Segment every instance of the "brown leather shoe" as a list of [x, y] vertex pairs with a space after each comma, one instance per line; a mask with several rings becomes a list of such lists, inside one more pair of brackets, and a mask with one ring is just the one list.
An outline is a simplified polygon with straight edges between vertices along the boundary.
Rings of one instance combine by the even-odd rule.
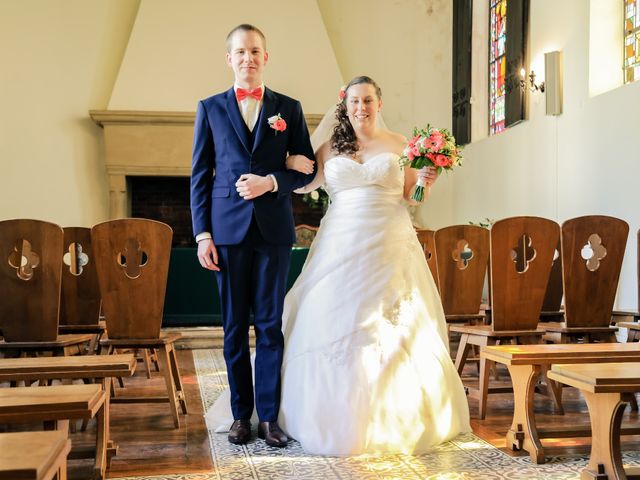
[[245, 444], [250, 440], [251, 436], [251, 424], [249, 420], [235, 420], [232, 425], [229, 432], [228, 437], [228, 441], [233, 444]]
[[270, 446], [275, 447], [281, 448], [287, 446], [288, 438], [280, 428], [276, 422], [260, 422], [258, 426], [258, 437], [265, 440], [266, 444]]

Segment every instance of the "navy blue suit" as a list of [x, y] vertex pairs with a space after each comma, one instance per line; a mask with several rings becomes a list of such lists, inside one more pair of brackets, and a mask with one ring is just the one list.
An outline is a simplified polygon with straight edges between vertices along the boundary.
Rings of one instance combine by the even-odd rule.
[[[280, 373], [284, 343], [281, 328], [282, 314], [291, 247], [296, 240], [291, 202], [291, 191], [312, 181], [313, 176], [285, 169], [285, 160], [288, 154], [301, 154], [313, 159], [313, 153], [300, 102], [265, 88], [261, 113], [251, 133], [240, 114], [233, 87], [227, 91], [199, 101], [195, 121], [191, 184], [191, 207], [194, 235], [210, 231], [218, 251], [220, 271], [216, 275], [220, 295], [224, 330], [224, 351], [231, 393], [231, 407], [235, 419], [249, 419], [253, 411], [254, 400], [248, 339], [250, 310], [254, 315], [254, 327], [256, 335], [256, 355], [255, 404], [260, 421], [277, 421], [280, 398]], [[235, 183], [245, 172], [263, 176], [274, 174], [279, 191], [266, 193], [252, 200], [245, 200], [236, 192]], [[285, 131], [277, 132], [268, 125], [267, 119], [279, 113], [288, 125]]]

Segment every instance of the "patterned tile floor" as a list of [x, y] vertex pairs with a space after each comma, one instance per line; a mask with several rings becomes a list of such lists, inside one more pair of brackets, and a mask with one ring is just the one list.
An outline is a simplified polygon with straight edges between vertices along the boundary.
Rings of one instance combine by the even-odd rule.
[[[577, 455], [550, 457], [544, 465], [533, 465], [527, 457], [511, 457], [473, 434], [462, 435], [426, 454], [346, 457], [323, 457], [306, 455], [297, 442], [291, 442], [289, 447], [281, 450], [268, 447], [261, 441], [255, 441], [243, 446], [232, 446], [226, 439], [226, 435], [210, 432], [211, 453], [215, 469], [213, 473], [180, 475], [133, 477], [124, 480], [289, 480], [313, 480], [320, 479], [343, 480], [366, 480], [481, 479], [485, 480], [500, 479], [576, 479], [587, 462], [586, 457]], [[221, 350], [192, 350], [205, 410], [226, 386], [225, 366]], [[624, 465], [640, 465], [640, 452], [625, 454]]]

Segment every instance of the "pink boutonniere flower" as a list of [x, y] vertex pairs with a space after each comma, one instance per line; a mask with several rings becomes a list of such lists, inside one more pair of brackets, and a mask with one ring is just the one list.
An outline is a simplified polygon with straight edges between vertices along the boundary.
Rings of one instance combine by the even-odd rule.
[[279, 114], [269, 117], [267, 120], [270, 127], [275, 130], [276, 136], [278, 132], [286, 131], [287, 126], [286, 121], [282, 118], [280, 112]]

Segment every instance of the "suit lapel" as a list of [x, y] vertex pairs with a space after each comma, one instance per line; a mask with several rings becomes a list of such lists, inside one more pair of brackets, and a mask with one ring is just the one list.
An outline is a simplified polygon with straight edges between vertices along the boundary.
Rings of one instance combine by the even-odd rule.
[[253, 145], [253, 153], [255, 151], [263, 140], [267, 131], [271, 129], [268, 124], [268, 118], [276, 114], [276, 111], [278, 107], [278, 98], [271, 90], [265, 87], [262, 107], [258, 119], [254, 128], [255, 134]]
[[251, 153], [250, 144], [249, 133], [245, 123], [240, 113], [236, 98], [235, 97], [235, 92], [233, 87], [226, 92], [227, 112], [232, 125], [237, 135], [241, 141], [246, 151]]

